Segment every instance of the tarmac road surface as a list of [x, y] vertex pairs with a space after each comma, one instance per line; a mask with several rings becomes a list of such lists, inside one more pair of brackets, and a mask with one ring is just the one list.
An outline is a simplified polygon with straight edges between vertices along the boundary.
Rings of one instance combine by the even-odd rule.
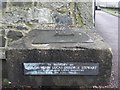
[[108, 43], [112, 49], [113, 55], [112, 68], [111, 83], [110, 82], [111, 87], [116, 88], [118, 87], [118, 20], [120, 20], [120, 18], [119, 18], [116, 16], [114, 16], [105, 12], [98, 10], [100, 11], [96, 11], [95, 26], [96, 31], [103, 37], [104, 41]]

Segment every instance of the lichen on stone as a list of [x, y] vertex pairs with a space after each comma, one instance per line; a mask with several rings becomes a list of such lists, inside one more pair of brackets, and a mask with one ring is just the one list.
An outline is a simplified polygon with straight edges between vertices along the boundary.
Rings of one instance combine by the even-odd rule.
[[68, 28], [72, 29], [77, 28], [87, 29], [91, 29], [92, 25], [93, 25], [92, 18], [92, 1], [91, 3], [81, 2], [20, 2], [22, 3], [16, 2], [10, 2], [6, 3], [3, 3], [4, 7], [3, 9], [2, 7], [2, 22], [1, 24], [5, 31], [8, 31], [9, 29], [15, 31], [19, 31], [23, 33], [24, 35], [24, 36], [30, 31], [36, 29], [64, 29]]

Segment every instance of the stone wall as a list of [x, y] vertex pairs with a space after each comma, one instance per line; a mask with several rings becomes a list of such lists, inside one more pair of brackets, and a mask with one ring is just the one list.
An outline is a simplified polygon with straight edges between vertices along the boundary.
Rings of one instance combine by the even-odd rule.
[[93, 27], [92, 7], [92, 2], [54, 2], [35, 2], [37, 3], [29, 2], [8, 2], [10, 3], [6, 3], [2, 4], [4, 5], [2, 9], [2, 20], [0, 30], [5, 30], [5, 38], [7, 39], [6, 46], [9, 45], [10, 42], [15, 41], [21, 38], [27, 34], [30, 31], [34, 29], [58, 29], [73, 28], [92, 29]]
[[[14, 2], [10, 3], [11, 2], [5, 4], [5, 6], [2, 10], [1, 16], [2, 15], [0, 27], [0, 34], [1, 40], [2, 42], [1, 47], [5, 47], [4, 56], [6, 57], [3, 63], [3, 85], [8, 86], [6, 85], [19, 86], [25, 86], [23, 85], [36, 87], [41, 86], [76, 86], [90, 88], [95, 85], [105, 85], [109, 83], [111, 71], [112, 58], [112, 54], [109, 47], [104, 43], [102, 38], [93, 31], [93, 29], [92, 2], [77, 2], [79, 3], [71, 2], [45, 2], [37, 3], [39, 2], [33, 3], [34, 2], [22, 3]], [[100, 66], [98, 75], [96, 76], [89, 76], [91, 75], [85, 76], [52, 76], [54, 77], [48, 76], [25, 76], [23, 70], [23, 63], [27, 63], [28, 62], [63, 62], [67, 63], [65, 62], [94, 63], [99, 63]], [[45, 40], [43, 39], [44, 35], [46, 40], [50, 41], [41, 44], [40, 39]], [[36, 43], [34, 43], [34, 39], [38, 39]], [[41, 34], [42, 31], [45, 32], [45, 29], [47, 33], [43, 33]], [[53, 34], [51, 34], [47, 31], [53, 32]], [[52, 35], [53, 39], [48, 35]], [[69, 42], [66, 42], [66, 37]], [[75, 42], [76, 39], [79, 42]], [[62, 37], [63, 35], [62, 39], [58, 39]], [[69, 36], [70, 38], [67, 37]]]

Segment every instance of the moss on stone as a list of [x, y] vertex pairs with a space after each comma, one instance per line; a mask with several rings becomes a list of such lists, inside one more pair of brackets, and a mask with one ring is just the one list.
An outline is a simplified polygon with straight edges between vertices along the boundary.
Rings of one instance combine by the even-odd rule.
[[82, 17], [78, 14], [76, 14], [76, 22], [81, 28], [84, 24], [83, 23], [83, 21]]
[[33, 25], [29, 23], [25, 23], [25, 25], [31, 28], [33, 28]]
[[70, 12], [71, 16], [73, 19], [73, 24], [78, 24], [78, 26], [82, 27], [84, 25], [83, 22], [83, 18], [81, 17], [80, 10], [78, 8], [78, 4], [74, 2], [71, 2], [70, 5]]
[[73, 23], [74, 25], [76, 21], [75, 16], [75, 2], [71, 2], [70, 5], [70, 14], [72, 18]]
[[56, 10], [62, 14], [69, 12], [68, 11], [66, 7], [63, 7]]

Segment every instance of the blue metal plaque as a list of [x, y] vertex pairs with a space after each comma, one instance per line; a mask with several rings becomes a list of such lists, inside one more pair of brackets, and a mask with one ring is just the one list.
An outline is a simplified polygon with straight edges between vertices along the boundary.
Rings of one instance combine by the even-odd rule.
[[80, 62], [75, 63], [69, 62], [71, 63], [25, 63], [23, 64], [24, 68], [24, 74], [27, 75], [98, 75], [99, 73], [99, 63], [78, 63]]

